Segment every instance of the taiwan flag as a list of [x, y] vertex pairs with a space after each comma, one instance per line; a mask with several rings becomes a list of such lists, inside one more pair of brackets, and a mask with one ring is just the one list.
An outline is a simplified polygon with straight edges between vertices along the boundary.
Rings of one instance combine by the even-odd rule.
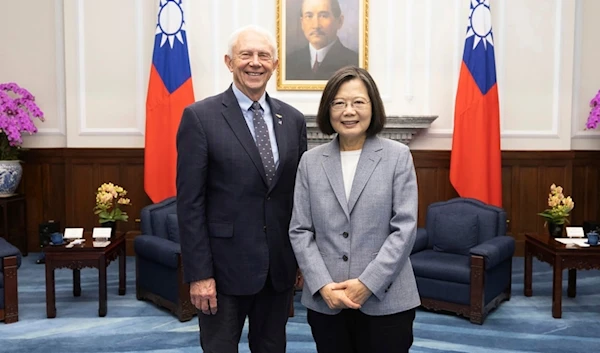
[[498, 89], [496, 79], [494, 48], [489, 0], [470, 0], [470, 14], [465, 43], [455, 104], [454, 123], [450, 169], [450, 181], [460, 196], [478, 199], [488, 204], [502, 207], [501, 156]]
[[194, 98], [183, 9], [181, 0], [160, 0], [159, 5], [152, 61], [146, 105], [146, 122], [144, 172], [144, 184], [145, 190], [151, 200], [155, 203], [176, 195], [176, 134], [183, 111], [186, 106], [194, 102]]

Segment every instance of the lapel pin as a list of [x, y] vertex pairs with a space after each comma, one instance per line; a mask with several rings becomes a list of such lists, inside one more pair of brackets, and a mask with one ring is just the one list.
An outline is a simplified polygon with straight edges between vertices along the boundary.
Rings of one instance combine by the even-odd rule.
[[282, 115], [278, 114], [275, 114], [278, 119], [278, 124], [281, 125], [282, 123]]

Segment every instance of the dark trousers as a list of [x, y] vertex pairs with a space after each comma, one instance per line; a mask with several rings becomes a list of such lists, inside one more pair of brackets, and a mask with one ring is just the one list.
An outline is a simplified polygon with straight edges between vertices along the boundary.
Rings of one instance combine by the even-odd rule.
[[265, 286], [260, 292], [254, 295], [242, 296], [225, 295], [221, 293], [217, 293], [217, 315], [206, 315], [198, 311], [201, 347], [205, 353], [237, 353], [240, 339], [246, 316], [249, 321], [249, 328], [248, 339], [250, 351], [254, 353], [285, 353], [286, 347], [286, 324], [288, 319], [289, 309], [292, 298], [292, 289], [285, 292], [276, 292], [272, 287], [270, 278], [267, 278]]
[[401, 353], [408, 352], [413, 342], [413, 324], [415, 317], [415, 309], [410, 310], [390, 315], [380, 316], [372, 316], [365, 314], [358, 310], [346, 309], [335, 315], [328, 315], [307, 309], [307, 319], [319, 353]]

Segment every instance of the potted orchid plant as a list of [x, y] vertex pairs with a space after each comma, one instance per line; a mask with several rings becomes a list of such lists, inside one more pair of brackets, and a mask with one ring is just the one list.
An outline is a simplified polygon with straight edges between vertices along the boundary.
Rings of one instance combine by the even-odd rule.
[[128, 216], [126, 212], [122, 211], [121, 206], [128, 206], [131, 204], [130, 199], [125, 197], [127, 195], [127, 191], [122, 187], [109, 182], [101, 185], [96, 192], [96, 201], [95, 212], [99, 217], [99, 223], [113, 222], [118, 221], [128, 221]]
[[22, 173], [22, 167], [19, 160], [19, 155], [23, 141], [22, 136], [25, 132], [31, 135], [37, 133], [37, 128], [34, 123], [35, 118], [44, 121], [44, 114], [35, 102], [35, 97], [27, 90], [19, 86], [15, 83], [2, 83], [0, 86], [0, 197], [5, 197], [13, 195], [21, 179]]
[[112, 229], [111, 234], [114, 235], [116, 230], [117, 221], [128, 221], [128, 214], [121, 209], [124, 206], [130, 206], [131, 202], [129, 198], [126, 198], [127, 192], [124, 188], [111, 182], [107, 183], [103, 183], [96, 191], [96, 205], [93, 212], [99, 217], [99, 223], [104, 227], [109, 227]]
[[554, 184], [550, 185], [550, 191], [547, 202], [549, 208], [538, 214], [546, 220], [545, 225], [547, 225], [550, 235], [551, 236], [556, 238], [562, 236], [563, 229], [565, 223], [568, 223], [569, 212], [574, 208], [575, 204], [570, 196], [566, 197], [563, 193], [563, 188]]
[[597, 94], [593, 97], [590, 103], [591, 110], [586, 123], [586, 128], [589, 129], [595, 129], [600, 121], [600, 89]]

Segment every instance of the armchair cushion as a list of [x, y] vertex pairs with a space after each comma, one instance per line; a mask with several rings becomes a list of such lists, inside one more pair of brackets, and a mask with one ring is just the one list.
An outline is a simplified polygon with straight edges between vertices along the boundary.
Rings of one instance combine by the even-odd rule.
[[476, 214], [464, 215], [445, 213], [441, 213], [436, 216], [435, 223], [435, 234], [433, 238], [433, 251], [469, 255], [470, 249], [478, 243], [479, 228], [478, 225], [478, 217]]
[[138, 235], [135, 240], [134, 244], [135, 252], [137, 255], [154, 261], [173, 269], [177, 269], [179, 264], [178, 257], [178, 253], [179, 255], [181, 250], [179, 244], [161, 237], [150, 235]]
[[177, 214], [172, 213], [174, 214], [168, 214], [167, 217], [167, 235], [168, 239], [179, 244], [180, 242], [179, 230]]
[[485, 266], [486, 270], [493, 268], [513, 256], [515, 248], [515, 239], [509, 236], [498, 236], [491, 239], [472, 248], [471, 247], [470, 254], [482, 256], [485, 258]]
[[470, 256], [466, 255], [440, 252], [429, 249], [414, 254], [410, 257], [414, 272], [416, 277], [429, 278], [447, 282], [452, 282], [466, 284], [470, 283], [471, 268], [470, 267], [471, 260]]

